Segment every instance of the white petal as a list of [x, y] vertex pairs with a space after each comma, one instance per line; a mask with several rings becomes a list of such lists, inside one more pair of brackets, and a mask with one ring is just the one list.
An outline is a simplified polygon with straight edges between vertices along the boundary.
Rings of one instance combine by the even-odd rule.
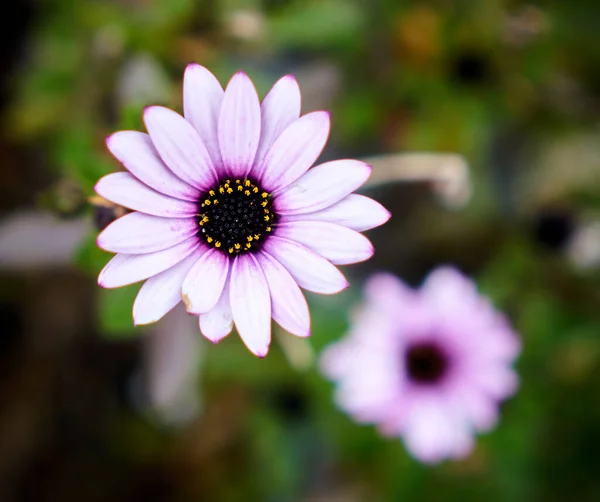
[[197, 64], [193, 63], [187, 66], [184, 77], [184, 115], [186, 120], [190, 122], [198, 133], [209, 153], [214, 165], [219, 165], [221, 160], [217, 130], [218, 119], [224, 94], [222, 87], [213, 74], [205, 68]]
[[285, 330], [297, 336], [306, 337], [310, 335], [310, 318], [308, 306], [303, 294], [295, 281], [286, 268], [266, 252], [262, 252], [257, 255], [257, 259], [262, 268], [264, 274], [267, 281], [270, 293], [273, 319]]
[[153, 216], [138, 212], [134, 212], [121, 217], [109, 225], [97, 238], [98, 247], [111, 252], [134, 254], [150, 253], [163, 250], [173, 246], [187, 239], [197, 232], [197, 224], [194, 218], [164, 218]]
[[135, 325], [142, 325], [156, 322], [178, 304], [181, 300], [181, 287], [184, 279], [191, 268], [206, 250], [204, 247], [199, 247], [189, 256], [176, 265], [147, 280], [140, 289], [133, 306], [133, 316]]
[[208, 313], [216, 305], [223, 290], [229, 269], [229, 258], [217, 249], [213, 248], [201, 257], [191, 270], [185, 279], [182, 286], [182, 298], [187, 311], [196, 315]]
[[260, 165], [274, 142], [289, 125], [300, 117], [301, 105], [301, 96], [297, 81], [292, 75], [286, 75], [277, 81], [264, 99], [261, 105], [261, 137], [255, 161], [255, 165]]
[[120, 253], [113, 257], [100, 273], [98, 280], [99, 285], [105, 288], [115, 288], [135, 283], [153, 276], [173, 266], [181, 261], [193, 252], [199, 245], [197, 238], [194, 236], [172, 247], [154, 253], [142, 254], [122, 254]]
[[273, 192], [287, 186], [295, 181], [311, 167], [320, 155], [326, 143], [329, 134], [330, 118], [328, 112], [318, 111], [310, 113], [299, 118], [286, 128], [277, 139], [267, 154], [262, 165], [257, 166], [254, 173], [261, 182], [266, 190]]
[[287, 215], [285, 218], [286, 221], [308, 220], [313, 221], [327, 221], [341, 225], [360, 232], [382, 225], [389, 220], [391, 213], [380, 204], [371, 198], [356, 194], [350, 194], [340, 201], [333, 205], [319, 211], [298, 215]]
[[198, 190], [183, 181], [172, 172], [163, 162], [155, 148], [148, 134], [136, 131], [120, 131], [108, 137], [106, 143], [109, 150], [134, 176], [153, 189], [170, 196], [185, 200], [194, 201], [198, 200]]
[[232, 176], [243, 178], [251, 171], [260, 140], [261, 123], [260, 106], [258, 95], [250, 78], [244, 72], [238, 72], [232, 78], [227, 86], [222, 104], [218, 122], [218, 136], [223, 165], [228, 169]]
[[368, 178], [371, 172], [371, 166], [356, 160], [338, 160], [322, 164], [311, 169], [301, 177], [281, 191], [276, 198], [276, 206], [279, 213], [284, 215], [308, 213], [323, 209], [339, 201], [362, 185]]
[[346, 288], [349, 284], [343, 275], [337, 268], [324, 258], [298, 243], [288, 239], [272, 236], [265, 241], [264, 250], [285, 266], [300, 287], [320, 294], [334, 294]]
[[153, 106], [146, 108], [144, 115], [144, 122], [155, 147], [165, 164], [180, 178], [200, 190], [206, 190], [216, 182], [217, 178], [210, 156], [202, 140], [192, 125], [177, 113], [164, 107]]
[[356, 263], [367, 260], [373, 255], [374, 249], [369, 240], [360, 233], [337, 224], [323, 221], [297, 221], [281, 223], [277, 225], [276, 235], [298, 242], [337, 265]]
[[198, 211], [197, 203], [167, 196], [152, 189], [129, 173], [123, 172], [108, 174], [100, 179], [94, 188], [97, 193], [106, 199], [130, 209], [152, 215], [166, 217], [183, 217], [195, 215]]
[[442, 400], [441, 396], [437, 398], [433, 397], [420, 397], [412, 404], [413, 408], [408, 417], [404, 434], [407, 447], [416, 458], [428, 463], [436, 463], [446, 458], [463, 458], [473, 449], [473, 433], [455, 410]]
[[228, 335], [231, 331], [233, 326], [233, 318], [230, 305], [229, 296], [230, 286], [229, 280], [227, 280], [220, 297], [214, 308], [207, 313], [199, 316], [199, 325], [201, 333], [209, 340], [214, 343], [218, 342]]
[[268, 284], [260, 266], [252, 254], [237, 256], [233, 264], [231, 274], [230, 297], [231, 307], [237, 331], [245, 344], [251, 352], [260, 357], [266, 356], [271, 338], [271, 304]]

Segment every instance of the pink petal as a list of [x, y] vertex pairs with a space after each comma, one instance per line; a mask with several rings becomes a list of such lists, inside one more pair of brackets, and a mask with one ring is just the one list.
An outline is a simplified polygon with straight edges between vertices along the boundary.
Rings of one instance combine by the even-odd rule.
[[106, 141], [107, 147], [116, 158], [137, 178], [150, 187], [166, 195], [189, 201], [196, 201], [199, 195], [197, 190], [177, 177], [164, 163], [156, 151], [149, 135], [136, 131], [120, 131], [108, 137]]
[[230, 289], [229, 281], [227, 280], [220, 297], [214, 308], [207, 313], [199, 316], [199, 325], [201, 333], [209, 340], [214, 343], [218, 342], [228, 335], [231, 331], [233, 326], [233, 318], [229, 301]]
[[469, 454], [473, 447], [473, 433], [453, 408], [441, 400], [443, 398], [431, 396], [418, 399], [412, 404], [413, 408], [408, 417], [404, 435], [407, 447], [416, 458], [428, 463], [436, 463], [446, 458], [462, 458]]
[[277, 81], [264, 99], [261, 105], [261, 137], [254, 165], [261, 165], [264, 158], [275, 141], [286, 128], [300, 116], [301, 102], [300, 90], [296, 80], [292, 75], [286, 75]]
[[194, 236], [179, 244], [158, 252], [145, 254], [118, 254], [112, 258], [99, 274], [98, 284], [105, 288], [114, 288], [123, 286], [143, 280], [153, 276], [167, 269], [180, 262], [198, 248], [199, 244], [197, 238]]
[[297, 336], [306, 337], [310, 335], [310, 317], [307, 303], [301, 291], [296, 282], [287, 270], [283, 266], [267, 253], [263, 252], [257, 255], [257, 259], [262, 269], [268, 284], [270, 293], [273, 319], [285, 330]]
[[174, 266], [152, 277], [145, 282], [138, 293], [133, 308], [134, 325], [143, 325], [155, 322], [160, 319], [181, 301], [181, 284], [191, 268], [205, 251], [205, 247], [199, 247], [189, 256]]
[[214, 165], [219, 165], [221, 160], [217, 130], [218, 119], [224, 94], [222, 87], [213, 74], [205, 68], [197, 64], [193, 63], [187, 66], [184, 77], [184, 115], [186, 120], [191, 123], [199, 135], [209, 153]]
[[298, 243], [281, 237], [272, 236], [266, 241], [263, 249], [272, 256], [288, 270], [299, 286], [310, 291], [323, 294], [334, 294], [346, 288], [349, 284], [343, 275], [337, 268], [324, 258]]
[[358, 232], [336, 224], [322, 221], [297, 221], [277, 224], [277, 236], [286, 238], [302, 244], [337, 265], [355, 263], [367, 260], [373, 255], [374, 250], [372, 245], [368, 239]]
[[218, 122], [218, 136], [223, 165], [228, 169], [232, 176], [243, 178], [249, 173], [254, 161], [260, 140], [261, 122], [261, 115], [259, 99], [255, 88], [249, 77], [244, 72], [238, 72], [232, 78], [227, 86], [222, 104]]
[[276, 206], [279, 213], [284, 215], [308, 213], [323, 209], [339, 201], [362, 185], [368, 178], [371, 172], [371, 166], [356, 160], [338, 160], [322, 164], [311, 169], [297, 180], [282, 190], [276, 197]]
[[277, 139], [265, 157], [262, 166], [258, 166], [255, 172], [266, 190], [272, 192], [285, 187], [294, 182], [308, 170], [318, 158], [326, 143], [328, 137], [330, 125], [330, 118], [327, 112], [319, 111], [310, 113], [299, 118], [286, 128]]
[[200, 190], [206, 190], [216, 182], [217, 178], [210, 156], [202, 140], [192, 125], [177, 113], [164, 107], [153, 106], [146, 108], [144, 115], [144, 122], [156, 149], [165, 163], [178, 177]]
[[250, 351], [259, 357], [266, 357], [271, 338], [271, 304], [268, 284], [260, 266], [254, 256], [250, 254], [237, 256], [232, 267], [230, 291], [230, 301], [236, 327], [243, 341]]
[[312, 220], [310, 221], [327, 221], [341, 225], [360, 232], [382, 225], [389, 220], [391, 213], [380, 204], [371, 198], [356, 194], [350, 194], [335, 204], [319, 211], [297, 215], [287, 215], [284, 221]]
[[197, 232], [198, 225], [194, 218], [164, 218], [153, 216], [138, 212], [134, 212], [121, 217], [109, 225], [97, 238], [97, 245], [106, 251], [130, 254], [139, 254], [150, 253], [163, 250], [173, 246], [189, 238]]
[[217, 249], [213, 248], [201, 257], [189, 273], [185, 279], [182, 286], [182, 298], [188, 312], [197, 315], [207, 313], [215, 307], [222, 293], [229, 270], [229, 258]]
[[194, 202], [177, 199], [158, 192], [150, 188], [129, 173], [123, 172], [108, 174], [100, 179], [95, 187], [95, 191], [104, 198], [130, 209], [152, 215], [166, 217], [183, 217], [195, 215], [198, 211], [197, 204]]

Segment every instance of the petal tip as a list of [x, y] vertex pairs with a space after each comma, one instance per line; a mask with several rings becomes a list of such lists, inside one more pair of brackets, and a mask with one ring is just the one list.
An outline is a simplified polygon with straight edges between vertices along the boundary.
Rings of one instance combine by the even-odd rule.
[[152, 319], [146, 320], [147, 319], [136, 320], [134, 315], [133, 324], [136, 327], [140, 327], [148, 325], [156, 322], [157, 321]]
[[109, 135], [105, 138], [105, 143], [108, 149], [111, 150], [111, 149], [114, 145], [115, 140], [115, 136], [119, 133], [117, 132], [116, 132]]
[[252, 351], [255, 356], [262, 359], [266, 357], [268, 353], [268, 347], [266, 347], [266, 348], [258, 350], [254, 350]]
[[292, 74], [291, 73], [283, 76], [279, 79], [282, 81], [288, 82], [293, 84], [298, 85], [298, 83], [296, 77]]
[[190, 71], [192, 71], [199, 68], [202, 69], [206, 69], [193, 60], [186, 65], [185, 72]]
[[109, 251], [110, 253], [110, 250], [106, 249], [104, 244], [103, 243], [103, 232], [101, 232], [96, 238], [96, 246], [101, 249], [105, 251]]

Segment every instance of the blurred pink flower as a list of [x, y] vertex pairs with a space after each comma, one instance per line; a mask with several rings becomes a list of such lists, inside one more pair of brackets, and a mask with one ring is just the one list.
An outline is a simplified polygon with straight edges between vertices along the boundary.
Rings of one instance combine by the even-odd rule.
[[447, 458], [463, 458], [472, 451], [475, 433], [491, 429], [497, 423], [499, 402], [513, 394], [518, 387], [518, 377], [511, 366], [520, 351], [520, 341], [502, 314], [495, 311], [489, 301], [479, 295], [473, 282], [455, 269], [443, 267], [432, 272], [418, 292], [409, 288], [397, 278], [386, 273], [371, 277], [366, 286], [366, 303], [357, 311], [347, 337], [325, 349], [321, 359], [322, 371], [337, 383], [336, 398], [338, 405], [359, 422], [376, 424], [384, 435], [402, 437], [412, 455], [423, 462], [435, 463]]
[[293, 76], [281, 77], [261, 103], [249, 77], [241, 71], [233, 76], [225, 90], [207, 69], [192, 63], [186, 70], [184, 80], [184, 117], [164, 107], [154, 106], [145, 109], [144, 120], [149, 134], [133, 131], [120, 131], [107, 138], [108, 149], [130, 172], [113, 173], [101, 179], [95, 188], [100, 196], [135, 211], [114, 221], [98, 237], [98, 247], [117, 253], [99, 275], [99, 284], [110, 289], [148, 279], [138, 294], [133, 308], [134, 324], [155, 323], [183, 299], [188, 312], [199, 316], [200, 331], [214, 343], [228, 335], [234, 322], [245, 345], [257, 356], [266, 356], [271, 338], [271, 317], [286, 330], [298, 336], [310, 335], [310, 320], [307, 304], [299, 287], [322, 294], [334, 294], [348, 286], [346, 279], [335, 266], [367, 260], [374, 252], [370, 242], [359, 232], [385, 223], [390, 215], [382, 206], [367, 197], [351, 194], [370, 176], [371, 166], [355, 160], [338, 160], [311, 167], [321, 153], [329, 135], [330, 115], [320, 110], [300, 117], [300, 91]]

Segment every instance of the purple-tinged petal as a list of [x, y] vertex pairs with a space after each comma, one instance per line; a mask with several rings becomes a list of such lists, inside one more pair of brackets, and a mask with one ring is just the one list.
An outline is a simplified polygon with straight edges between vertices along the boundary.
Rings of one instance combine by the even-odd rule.
[[462, 458], [472, 451], [473, 445], [473, 433], [461, 417], [457, 414], [456, 409], [444, 402], [443, 396], [422, 396], [412, 404], [412, 409], [408, 416], [404, 437], [407, 447], [415, 457], [427, 463], [436, 463], [446, 458]]
[[180, 178], [199, 190], [206, 190], [216, 182], [217, 178], [216, 172], [209, 154], [201, 138], [191, 124], [185, 120], [182, 116], [167, 108], [159, 106], [147, 107], [144, 113], [144, 121], [153, 143], [164, 163]]
[[138, 326], [155, 322], [159, 320], [181, 301], [181, 284], [190, 270], [206, 250], [206, 247], [199, 247], [189, 256], [172, 267], [150, 278], [143, 284], [133, 304], [133, 323]]
[[276, 205], [278, 213], [285, 215], [309, 213], [323, 209], [336, 203], [361, 186], [368, 178], [371, 172], [371, 166], [360, 161], [347, 159], [328, 162], [312, 168], [297, 180], [282, 190], [276, 197]]
[[301, 96], [297, 81], [292, 75], [286, 75], [277, 81], [264, 99], [261, 105], [261, 137], [254, 165], [261, 165], [264, 158], [275, 141], [290, 124], [299, 118], [301, 107]]
[[238, 72], [231, 79], [225, 91], [218, 122], [218, 136], [223, 166], [235, 177], [244, 178], [251, 170], [259, 144], [261, 132], [261, 115], [259, 99], [255, 88], [249, 77], [244, 72]]
[[184, 304], [188, 312], [197, 315], [207, 313], [215, 307], [222, 293], [227, 277], [229, 270], [229, 258], [217, 249], [213, 248], [201, 257], [184, 280], [181, 293]]
[[310, 318], [308, 306], [304, 296], [296, 282], [285, 267], [267, 253], [262, 252], [257, 255], [257, 259], [262, 269], [268, 284], [271, 298], [272, 314], [273, 319], [285, 330], [297, 336], [306, 337], [310, 335]]
[[287, 127], [275, 141], [273, 145], [265, 157], [264, 162], [256, 167], [254, 174], [260, 181], [265, 189], [272, 193], [293, 183], [311, 167], [320, 155], [326, 143], [329, 134], [330, 124], [330, 117], [328, 112], [318, 111], [304, 115]]
[[197, 238], [194, 236], [172, 247], [154, 253], [140, 254], [118, 254], [112, 258], [99, 274], [98, 280], [98, 284], [105, 288], [115, 288], [135, 283], [153, 276], [173, 266], [181, 261], [193, 252], [199, 245]]
[[220, 297], [214, 308], [207, 313], [199, 316], [199, 327], [202, 334], [209, 340], [215, 344], [227, 336], [231, 332], [233, 325], [233, 318], [229, 299], [230, 291], [230, 285], [229, 280], [227, 280]]
[[319, 211], [297, 215], [287, 215], [283, 220], [288, 221], [308, 220], [313, 221], [327, 221], [338, 224], [359, 232], [371, 229], [381, 225], [388, 221], [392, 214], [379, 203], [368, 197], [356, 194], [350, 194], [335, 204]]
[[187, 66], [184, 76], [183, 96], [184, 114], [186, 120], [191, 123], [199, 135], [209, 153], [214, 165], [219, 165], [221, 161], [217, 130], [218, 119], [224, 94], [222, 87], [213, 74], [205, 68], [193, 62]]
[[109, 252], [132, 254], [140, 254], [151, 253], [169, 248], [189, 238], [197, 232], [198, 225], [194, 218], [164, 218], [153, 216], [138, 212], [134, 212], [121, 217], [109, 225], [97, 238], [97, 246]]
[[152, 323], [158, 321], [181, 301], [181, 284], [191, 268], [207, 249], [203, 247], [199, 247], [189, 256], [174, 266], [148, 279], [143, 285], [137, 295], [133, 308], [134, 325], [143, 325]]
[[337, 268], [324, 258], [300, 244], [291, 240], [271, 235], [266, 241], [263, 249], [283, 265], [288, 270], [299, 286], [310, 291], [323, 294], [334, 294], [348, 287], [348, 283], [344, 276]]
[[259, 357], [263, 357], [267, 354], [271, 338], [271, 303], [269, 289], [267, 281], [260, 266], [252, 254], [237, 256], [232, 266], [230, 290], [230, 299], [233, 316], [238, 333], [250, 351]]
[[337, 265], [356, 263], [369, 259], [373, 254], [374, 250], [372, 245], [366, 237], [359, 233], [337, 224], [321, 221], [297, 221], [293, 222], [281, 223], [277, 225], [276, 235], [298, 242]]
[[198, 211], [197, 203], [174, 198], [158, 192], [150, 188], [128, 172], [117, 172], [105, 176], [99, 180], [95, 187], [95, 191], [106, 199], [133, 210], [156, 216], [169, 217], [183, 217], [195, 215]]
[[184, 200], [196, 201], [199, 195], [198, 190], [176, 176], [163, 162], [155, 148], [149, 135], [136, 131], [121, 131], [115, 133], [107, 138], [106, 143], [109, 150], [134, 176], [147, 185], [161, 193]]

